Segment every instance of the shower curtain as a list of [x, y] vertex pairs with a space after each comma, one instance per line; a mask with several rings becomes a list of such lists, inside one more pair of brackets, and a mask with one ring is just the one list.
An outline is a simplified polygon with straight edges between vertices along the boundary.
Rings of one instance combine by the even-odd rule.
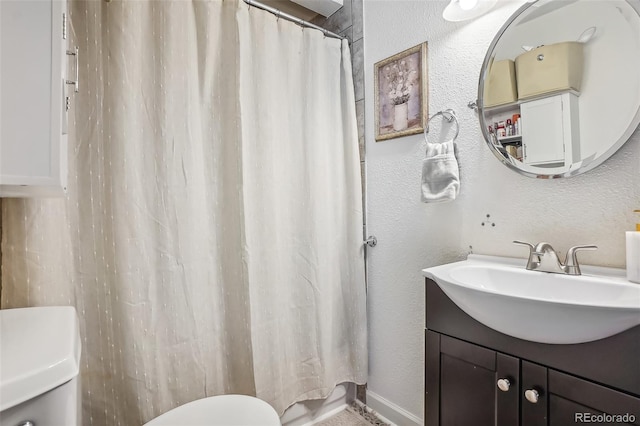
[[326, 397], [338, 382], [365, 383], [367, 366], [361, 192], [354, 97], [348, 44], [283, 20], [237, 0], [179, 1], [116, 0], [70, 2], [73, 41], [80, 47], [82, 91], [74, 101], [75, 124], [71, 126], [69, 190], [66, 199], [21, 200], [9, 198], [2, 203], [2, 308], [47, 305], [75, 305], [79, 314], [82, 344], [83, 425], [138, 425], [176, 406], [203, 397], [226, 393], [254, 394], [272, 404], [280, 414], [295, 401]]

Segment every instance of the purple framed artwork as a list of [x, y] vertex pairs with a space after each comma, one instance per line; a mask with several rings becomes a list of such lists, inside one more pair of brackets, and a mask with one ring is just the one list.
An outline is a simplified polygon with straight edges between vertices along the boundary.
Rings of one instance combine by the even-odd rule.
[[374, 64], [375, 89], [375, 140], [380, 141], [423, 132], [428, 113], [427, 42], [420, 44]]

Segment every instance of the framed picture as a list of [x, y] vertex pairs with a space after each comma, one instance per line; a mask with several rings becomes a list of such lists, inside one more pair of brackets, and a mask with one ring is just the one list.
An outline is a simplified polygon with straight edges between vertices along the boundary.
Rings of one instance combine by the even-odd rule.
[[428, 115], [427, 42], [418, 45], [374, 64], [375, 92], [375, 140], [380, 141], [423, 132]]

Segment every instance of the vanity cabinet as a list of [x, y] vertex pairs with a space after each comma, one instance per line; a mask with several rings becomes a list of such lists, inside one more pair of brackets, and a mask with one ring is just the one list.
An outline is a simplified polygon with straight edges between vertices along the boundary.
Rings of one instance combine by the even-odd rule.
[[[425, 332], [425, 426], [567, 426], [573, 424], [625, 424], [640, 425], [640, 326], [598, 341], [570, 345], [551, 345], [526, 341], [505, 335], [487, 327], [473, 319], [455, 305], [440, 289], [434, 281], [427, 279], [427, 326]], [[604, 422], [592, 421], [596, 415], [628, 415], [625, 423], [606, 418]]]
[[77, 56], [77, 50], [68, 51], [67, 40], [66, 1], [54, 0], [25, 1], [20, 0], [2, 0], [0, 7], [0, 197], [61, 196], [66, 191], [67, 171], [67, 118], [69, 104], [76, 85], [67, 78], [67, 63]]
[[521, 123], [521, 129], [523, 140], [523, 163], [528, 165], [551, 166], [569, 164], [579, 161], [580, 140], [579, 129], [578, 96], [570, 91], [560, 94], [520, 103]]
[[[430, 404], [427, 410], [426, 425], [517, 425], [519, 416], [519, 402], [516, 391], [503, 392], [496, 386], [497, 380], [502, 380], [503, 386], [516, 386], [519, 378], [519, 360], [514, 357], [427, 330], [426, 342], [427, 376], [427, 384], [437, 384], [441, 386], [427, 386], [426, 399]], [[433, 404], [432, 401], [439, 401], [441, 404]]]

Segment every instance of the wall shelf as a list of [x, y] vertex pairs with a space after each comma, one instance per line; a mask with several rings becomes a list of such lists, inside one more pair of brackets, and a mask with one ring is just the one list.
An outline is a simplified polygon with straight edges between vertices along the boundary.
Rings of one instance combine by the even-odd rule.
[[508, 144], [521, 144], [522, 142], [522, 135], [511, 135], [513, 136], [499, 137], [498, 140], [502, 145]]

